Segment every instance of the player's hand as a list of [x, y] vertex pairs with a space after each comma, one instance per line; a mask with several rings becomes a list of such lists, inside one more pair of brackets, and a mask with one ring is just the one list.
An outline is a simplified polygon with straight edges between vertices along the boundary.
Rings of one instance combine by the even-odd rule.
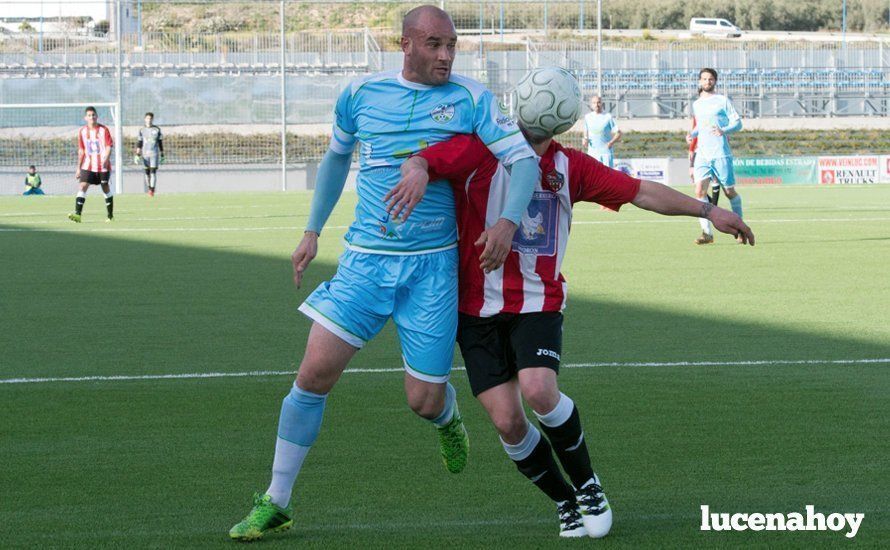
[[165, 162], [165, 155], [163, 154], [161, 154], [159, 159], [159, 163], [162, 164], [166, 163]]
[[713, 223], [715, 228], [720, 231], [742, 239], [742, 244], [749, 244], [754, 247], [755, 242], [755, 238], [753, 233], [749, 226], [747, 226], [739, 216], [732, 212], [715, 206], [708, 214], [708, 219]]
[[691, 134], [687, 134], [685, 137], [686, 143], [690, 145], [691, 145], [694, 139], [692, 135]]
[[415, 207], [423, 199], [429, 180], [429, 175], [427, 171], [428, 164], [422, 159], [414, 157], [407, 160], [402, 164], [401, 171], [402, 177], [395, 187], [390, 190], [383, 199], [387, 204], [386, 209], [393, 219], [397, 219], [402, 214], [402, 221], [407, 220]]
[[480, 247], [485, 246], [480, 256], [480, 267], [487, 273], [499, 269], [505, 261], [511, 249], [513, 237], [517, 229], [517, 225], [510, 221], [504, 218], [500, 218], [494, 226], [482, 232], [479, 238], [475, 243], [475, 246]]
[[300, 289], [302, 280], [303, 273], [310, 263], [315, 257], [317, 253], [317, 244], [318, 234], [312, 231], [306, 231], [300, 243], [292, 254], [292, 261], [294, 272], [294, 281], [296, 288]]
[[724, 132], [717, 126], [713, 126], [711, 130], [711, 133], [715, 136], [723, 136]]
[[80, 179], [81, 174], [81, 170], [79, 167], [76, 171], [75, 175], [75, 179], [78, 180]]

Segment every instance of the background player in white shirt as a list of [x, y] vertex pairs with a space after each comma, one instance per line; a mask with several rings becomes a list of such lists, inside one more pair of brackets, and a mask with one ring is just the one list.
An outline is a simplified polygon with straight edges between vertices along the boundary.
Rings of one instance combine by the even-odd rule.
[[605, 165], [611, 168], [614, 162], [613, 151], [613, 145], [622, 139], [622, 133], [611, 114], [604, 112], [604, 104], [600, 96], [594, 95], [590, 100], [590, 107], [593, 111], [584, 117], [583, 132], [585, 145], [587, 149], [587, 154], [598, 160]]

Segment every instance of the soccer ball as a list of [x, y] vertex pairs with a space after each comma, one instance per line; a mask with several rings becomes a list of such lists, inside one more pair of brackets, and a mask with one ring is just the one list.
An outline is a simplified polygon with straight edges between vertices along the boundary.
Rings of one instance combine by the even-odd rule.
[[582, 108], [580, 86], [573, 75], [564, 69], [556, 67], [544, 67], [531, 70], [520, 81], [514, 90], [514, 105], [516, 118], [524, 128], [535, 137], [547, 138], [568, 131], [580, 117]]

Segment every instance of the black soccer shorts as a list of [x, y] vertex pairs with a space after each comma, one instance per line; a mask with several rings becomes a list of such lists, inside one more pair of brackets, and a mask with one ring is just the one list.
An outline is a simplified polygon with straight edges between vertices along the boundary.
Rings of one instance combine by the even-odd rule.
[[80, 175], [80, 182], [89, 184], [90, 185], [103, 185], [109, 183], [111, 173], [110, 171], [102, 172], [96, 172], [85, 170], [81, 170]]
[[561, 353], [563, 315], [558, 312], [537, 312], [521, 314], [499, 314], [493, 317], [481, 318], [459, 313], [457, 339], [466, 368], [472, 392], [475, 397], [489, 389], [509, 381], [523, 368], [536, 367], [550, 368], [558, 373]]

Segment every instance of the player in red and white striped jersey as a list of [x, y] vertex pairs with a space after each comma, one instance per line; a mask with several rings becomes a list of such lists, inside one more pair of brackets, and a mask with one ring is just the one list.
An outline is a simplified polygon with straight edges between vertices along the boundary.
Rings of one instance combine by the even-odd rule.
[[81, 183], [76, 197], [75, 212], [68, 215], [70, 220], [80, 224], [87, 191], [90, 185], [100, 185], [104, 194], [107, 213], [107, 222], [113, 221], [113, 194], [110, 189], [109, 182], [111, 171], [110, 159], [113, 146], [113, 140], [111, 132], [108, 127], [98, 123], [98, 115], [95, 107], [86, 107], [84, 115], [85, 125], [77, 133], [78, 163], [75, 178]]
[[[480, 247], [503, 204], [510, 176], [476, 136], [461, 135], [426, 149], [402, 165], [403, 179], [387, 198], [392, 215], [409, 214], [431, 179], [450, 180], [457, 198], [460, 264], [458, 339], [473, 393], [488, 411], [508, 455], [526, 477], [557, 503], [563, 536], [606, 536], [611, 526], [611, 511], [599, 481], [592, 469], [577, 407], [569, 397], [559, 391], [557, 377], [561, 351], [562, 313], [566, 300], [566, 282], [559, 270], [567, 248], [573, 205], [580, 201], [596, 202], [616, 211], [625, 203], [663, 214], [707, 217], [721, 231], [741, 236], [753, 245], [753, 234], [737, 215], [654, 182], [636, 179], [607, 167], [582, 152], [564, 147], [550, 138], [536, 139], [525, 133], [539, 157], [542, 176], [502, 267], [493, 270], [479, 260]], [[569, 529], [563, 515], [574, 505], [581, 514], [583, 528]], [[526, 419], [519, 395], [533, 408], [546, 438]], [[570, 487], [556, 465], [553, 450], [572, 482]]]

